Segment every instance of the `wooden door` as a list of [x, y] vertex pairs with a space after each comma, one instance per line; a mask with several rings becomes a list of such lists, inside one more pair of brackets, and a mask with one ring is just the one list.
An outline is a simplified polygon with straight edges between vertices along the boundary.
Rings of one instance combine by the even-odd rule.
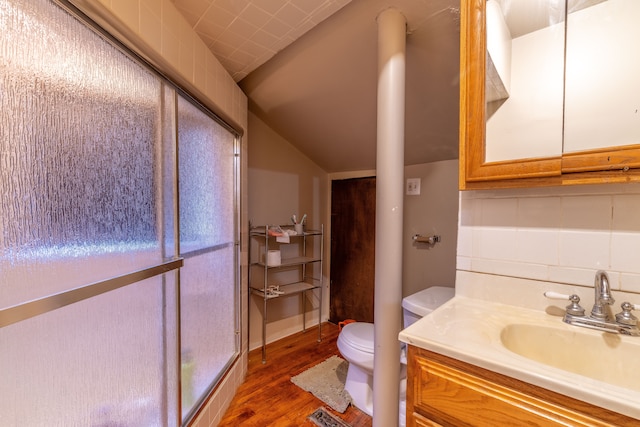
[[331, 257], [330, 280], [330, 313], [329, 320], [335, 324], [348, 318], [360, 321], [373, 322], [374, 315], [375, 241], [375, 230], [376, 184], [375, 177], [338, 180], [332, 181], [331, 214]]

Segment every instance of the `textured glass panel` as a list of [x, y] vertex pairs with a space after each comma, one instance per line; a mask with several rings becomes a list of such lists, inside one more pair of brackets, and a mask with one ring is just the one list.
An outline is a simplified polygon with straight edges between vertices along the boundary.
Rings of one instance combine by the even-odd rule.
[[195, 401], [206, 393], [211, 385], [218, 379], [226, 365], [236, 353], [235, 320], [236, 307], [234, 277], [234, 245], [217, 251], [185, 259], [185, 265], [181, 271], [180, 285], [181, 289], [181, 326], [183, 377], [183, 417], [191, 410]]
[[133, 427], [175, 425], [175, 419], [167, 424], [164, 413], [167, 404], [175, 410], [175, 405], [164, 391], [168, 384], [175, 386], [175, 371], [168, 375], [164, 363], [165, 346], [163, 318], [165, 301], [163, 290], [163, 279], [172, 287], [174, 273], [168, 273], [165, 278], [160, 276], [62, 308], [17, 324], [0, 329], [0, 414], [0, 426], [129, 426]]
[[[187, 416], [197, 403], [219, 379], [230, 361], [237, 353], [236, 327], [237, 299], [237, 289], [235, 273], [236, 249], [234, 242], [235, 231], [234, 164], [234, 136], [210, 117], [183, 98], [179, 98], [178, 115], [180, 242], [180, 253], [193, 253], [186, 258], [180, 275], [182, 370], [182, 399], [183, 417]], [[194, 250], [208, 250], [193, 256]]]
[[180, 232], [181, 252], [186, 253], [194, 250], [234, 241], [234, 135], [183, 98], [179, 98], [178, 109], [179, 171], [180, 216]]
[[160, 82], [158, 78], [127, 57], [57, 6], [43, 0], [0, 0], [0, 178], [0, 307], [10, 305], [152, 265], [162, 258], [159, 240], [157, 199], [159, 194], [154, 163], [160, 150]]

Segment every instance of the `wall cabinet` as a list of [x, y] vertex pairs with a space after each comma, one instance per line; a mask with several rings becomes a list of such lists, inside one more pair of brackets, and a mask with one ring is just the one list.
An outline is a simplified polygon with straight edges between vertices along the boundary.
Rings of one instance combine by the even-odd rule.
[[[605, 2], [582, 2], [582, 9], [569, 9], [565, 23], [564, 13], [558, 15], [555, 24], [503, 43], [509, 51], [509, 66], [504, 67], [499, 55], [493, 55], [488, 45], [495, 44], [494, 37], [487, 38], [488, 15], [499, 0], [467, 0], [461, 2], [460, 109], [460, 189], [472, 189], [640, 181], [640, 102], [636, 96], [640, 87], [640, 51], [630, 46], [640, 33], [636, 23], [640, 15], [640, 3], [632, 0], [613, 0]], [[496, 154], [496, 134], [510, 154]], [[505, 127], [500, 130], [486, 124], [488, 118], [501, 120]], [[557, 2], [547, 4], [547, 0], [539, 0], [538, 9], [557, 8]], [[499, 76], [505, 69], [509, 76], [503, 85]], [[545, 45], [545, 52], [539, 52], [533, 43]], [[521, 128], [526, 135], [519, 138], [514, 128]], [[532, 2], [511, 2], [512, 6], [526, 5]], [[525, 96], [515, 92], [524, 88], [530, 92]], [[528, 71], [527, 75], [514, 74], [520, 70]], [[558, 51], [564, 52], [558, 60]], [[562, 49], [566, 41], [566, 54]], [[523, 112], [518, 117], [514, 111]]]
[[[316, 292], [318, 303], [318, 342], [321, 341], [322, 286], [323, 280], [322, 270], [324, 234], [322, 225], [319, 230], [306, 230], [301, 234], [288, 235], [288, 243], [278, 242], [278, 238], [268, 231], [272, 228], [268, 226], [250, 227], [250, 252], [249, 283], [251, 294], [260, 299], [263, 307], [262, 320], [262, 353], [263, 363], [266, 362], [266, 331], [268, 307], [270, 301], [295, 295], [302, 298], [302, 306], [303, 330], [306, 330], [307, 292]], [[294, 228], [290, 226], [279, 226], [286, 232]]]
[[638, 425], [639, 421], [539, 387], [413, 346], [409, 346], [408, 355], [409, 359], [407, 385], [407, 426], [515, 426], [592, 426], [608, 427]]

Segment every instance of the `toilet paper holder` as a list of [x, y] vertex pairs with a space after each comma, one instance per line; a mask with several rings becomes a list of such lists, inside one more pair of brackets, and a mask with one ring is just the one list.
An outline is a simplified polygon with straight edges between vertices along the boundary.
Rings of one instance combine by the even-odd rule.
[[412, 238], [414, 242], [423, 243], [427, 243], [433, 245], [441, 241], [441, 236], [439, 235], [423, 236], [419, 234], [415, 234]]

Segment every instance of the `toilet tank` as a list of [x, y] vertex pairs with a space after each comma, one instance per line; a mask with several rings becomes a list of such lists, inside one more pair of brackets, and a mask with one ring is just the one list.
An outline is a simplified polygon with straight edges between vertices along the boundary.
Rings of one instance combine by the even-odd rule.
[[405, 297], [402, 301], [404, 328], [408, 327], [416, 321], [428, 314], [443, 304], [454, 296], [454, 288], [450, 287], [434, 286]]

